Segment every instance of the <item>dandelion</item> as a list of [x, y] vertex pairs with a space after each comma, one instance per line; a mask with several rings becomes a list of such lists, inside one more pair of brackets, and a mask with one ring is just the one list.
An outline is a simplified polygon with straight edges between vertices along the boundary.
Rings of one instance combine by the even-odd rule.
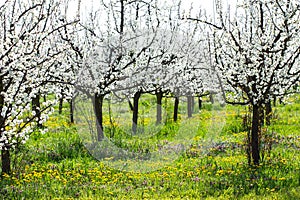
[[222, 175], [224, 172], [224, 170], [218, 170], [217, 173], [217, 175]]
[[9, 178], [10, 177], [9, 174], [5, 173], [4, 172], [2, 176], [6, 178]]
[[187, 177], [191, 177], [193, 175], [193, 171], [188, 171], [187, 173]]

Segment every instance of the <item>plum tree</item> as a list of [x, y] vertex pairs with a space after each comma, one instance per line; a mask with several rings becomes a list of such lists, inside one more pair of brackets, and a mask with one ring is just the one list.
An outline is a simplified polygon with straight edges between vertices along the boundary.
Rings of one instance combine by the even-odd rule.
[[281, 97], [287, 94], [293, 85], [299, 82], [300, 73], [299, 66], [295, 65], [298, 62], [300, 54], [299, 20], [300, 14], [300, 7], [299, 2], [291, 0], [260, 0], [256, 1], [244, 0], [238, 3], [234, 16], [230, 10], [224, 12], [221, 1], [218, 1], [216, 9], [218, 17], [217, 22], [213, 24], [207, 21], [199, 19], [193, 20], [201, 21], [210, 26], [213, 30], [211, 35], [213, 39], [212, 46], [214, 54], [214, 69], [222, 83], [230, 85], [234, 93], [229, 93], [225, 98], [228, 103], [245, 105], [250, 104], [252, 108], [251, 147], [252, 159], [253, 164], [258, 165], [260, 160], [259, 143], [260, 145], [259, 137], [265, 105], [270, 105], [271, 100], [275, 97]]
[[[61, 1], [55, 0], [50, 0], [38, 1], [40, 0], [26, 1], [14, 0], [12, 1], [6, 1], [0, 5], [0, 33], [1, 37], [0, 48], [0, 128], [0, 145], [2, 165], [2, 173], [10, 173], [11, 168], [10, 159], [10, 151], [22, 143], [26, 142], [35, 125], [44, 123], [47, 118], [51, 107], [55, 101], [49, 100], [39, 105], [39, 95], [43, 93], [55, 93], [55, 88], [51, 87], [44, 87], [49, 77], [49, 71], [57, 73], [56, 66], [66, 48], [64, 44], [55, 42], [59, 30], [73, 23], [65, 20], [60, 5], [63, 5]], [[33, 109], [31, 109], [31, 102], [33, 102]], [[55, 47], [52, 46], [56, 43]]]

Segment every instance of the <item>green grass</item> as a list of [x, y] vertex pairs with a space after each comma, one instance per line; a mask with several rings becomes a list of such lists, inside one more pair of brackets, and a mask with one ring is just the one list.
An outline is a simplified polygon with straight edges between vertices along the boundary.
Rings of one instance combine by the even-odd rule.
[[[244, 107], [228, 106], [223, 109], [214, 110], [210, 103], [204, 103], [204, 109], [200, 112], [195, 113], [189, 123], [184, 124], [185, 118], [185, 106], [181, 104], [181, 123], [172, 123], [170, 117], [164, 121], [168, 123], [153, 134], [145, 136], [132, 136], [124, 133], [126, 123], [116, 125], [113, 139], [119, 147], [126, 148], [136, 152], [143, 152], [146, 148], [151, 152], [159, 150], [160, 145], [169, 144], [174, 144], [186, 141], [186, 150], [171, 162], [151, 163], [160, 166], [156, 170], [143, 173], [117, 170], [93, 158], [83, 144], [82, 140], [76, 132], [76, 126], [68, 125], [67, 106], [63, 115], [54, 114], [46, 124], [49, 132], [42, 134], [37, 130], [27, 143], [13, 155], [13, 175], [5, 175], [0, 181], [0, 199], [141, 199], [279, 199], [300, 199], [300, 136], [299, 132], [300, 124], [300, 102], [298, 97], [293, 97], [292, 104], [284, 105], [278, 105], [274, 111], [275, 115], [272, 125], [265, 132], [272, 135], [271, 141], [273, 145], [271, 153], [265, 155], [263, 163], [257, 167], [248, 166], [244, 147], [246, 132], [242, 126], [242, 118], [245, 111]], [[146, 130], [156, 122], [150, 120], [145, 123], [146, 114], [144, 117], [144, 124], [138, 124]], [[145, 114], [152, 108], [146, 102], [154, 102], [150, 98], [143, 103]], [[169, 98], [164, 107], [168, 112], [172, 112], [172, 102]], [[106, 114], [105, 119], [106, 132], [111, 128]], [[124, 116], [129, 114], [124, 111]], [[189, 137], [192, 139], [183, 140]], [[194, 131], [191, 136], [190, 131]]]

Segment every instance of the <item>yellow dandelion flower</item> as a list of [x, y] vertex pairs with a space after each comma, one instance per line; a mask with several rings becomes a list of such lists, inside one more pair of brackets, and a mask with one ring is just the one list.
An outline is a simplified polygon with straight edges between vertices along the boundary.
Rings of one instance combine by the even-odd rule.
[[5, 173], [4, 172], [2, 176], [6, 178], [9, 178], [11, 176], [9, 174]]

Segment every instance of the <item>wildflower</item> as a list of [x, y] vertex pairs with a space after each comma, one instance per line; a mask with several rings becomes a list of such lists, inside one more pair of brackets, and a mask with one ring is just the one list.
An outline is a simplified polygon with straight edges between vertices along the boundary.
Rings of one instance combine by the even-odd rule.
[[199, 182], [199, 180], [200, 180], [198, 176], [192, 179], [194, 182]]
[[217, 173], [217, 175], [222, 175], [224, 172], [224, 170], [218, 170]]
[[188, 171], [187, 173], [187, 177], [191, 177], [193, 173], [193, 171]]
[[6, 178], [9, 178], [10, 177], [9, 174], [5, 173], [4, 172], [2, 176]]

